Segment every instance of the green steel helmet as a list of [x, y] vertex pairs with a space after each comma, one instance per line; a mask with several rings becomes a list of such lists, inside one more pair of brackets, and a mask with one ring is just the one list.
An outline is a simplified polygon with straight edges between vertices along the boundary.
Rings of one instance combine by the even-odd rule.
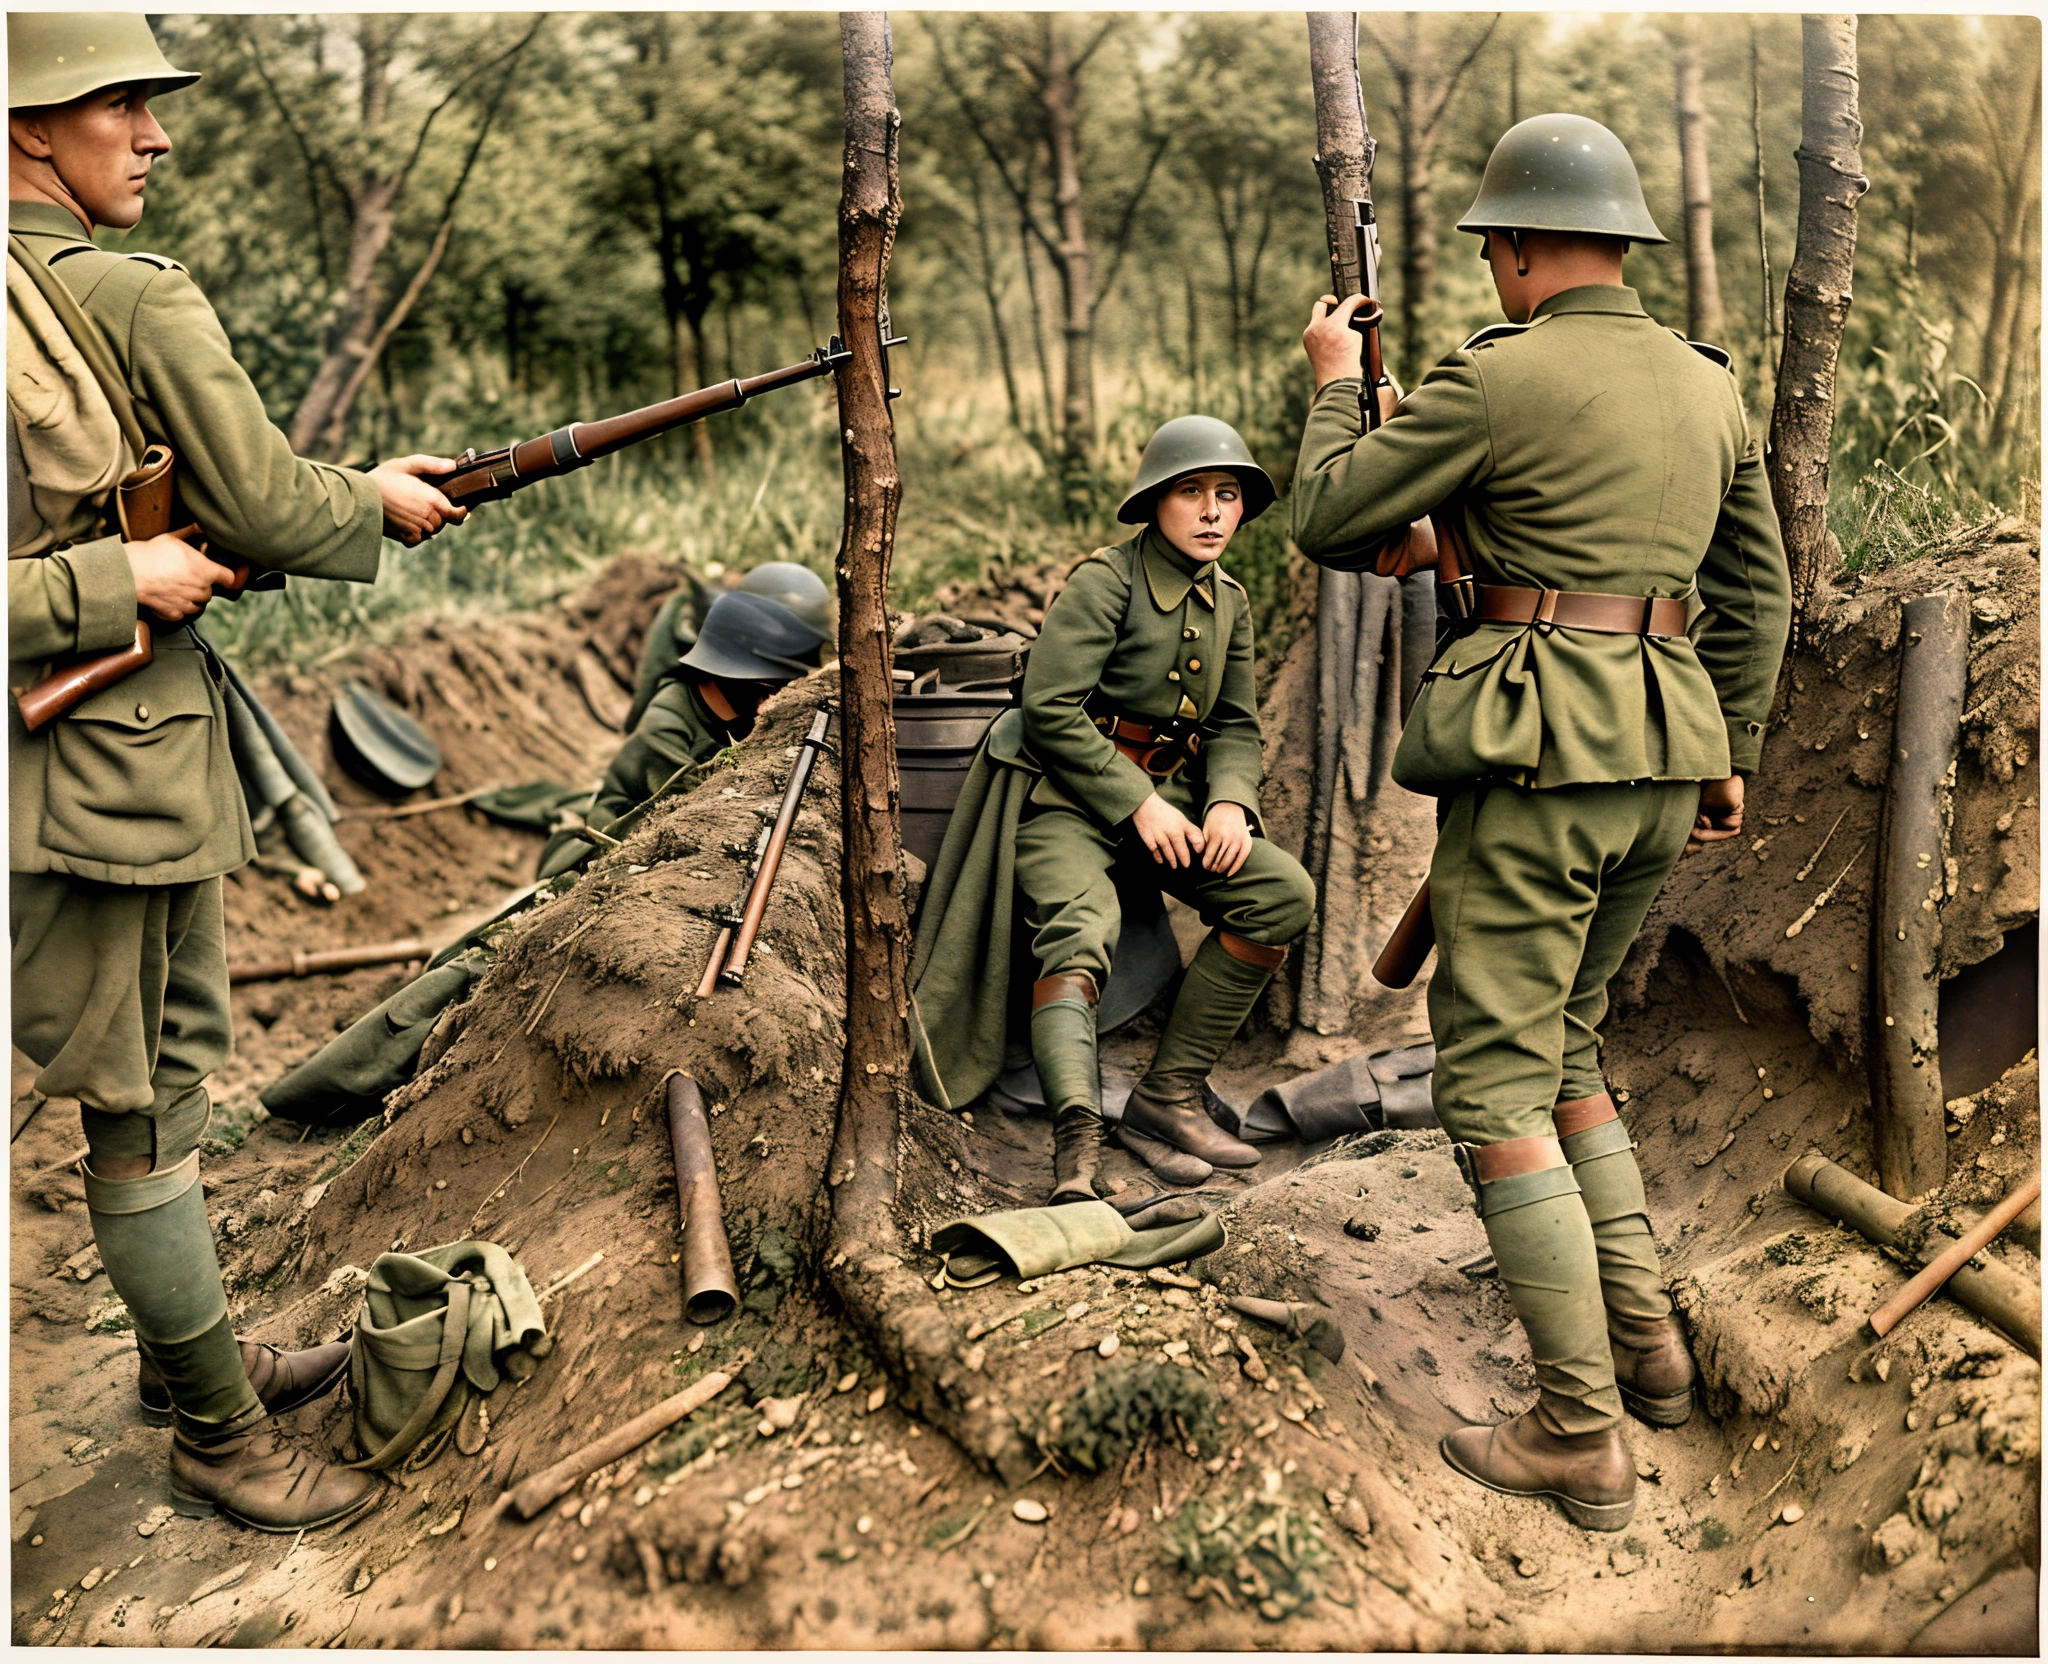
[[385, 795], [396, 796], [427, 786], [440, 770], [443, 761], [437, 745], [418, 722], [357, 679], [346, 679], [334, 698], [330, 722], [330, 742], [336, 761], [353, 779]]
[[707, 611], [696, 642], [678, 662], [681, 668], [700, 674], [735, 680], [785, 683], [808, 673], [817, 666], [823, 636], [786, 605], [742, 589], [718, 594]]
[[780, 603], [823, 638], [829, 636], [833, 630], [831, 599], [824, 582], [808, 567], [792, 562], [766, 562], [746, 572], [738, 588]]
[[10, 11], [7, 18], [10, 109], [60, 105], [108, 87], [147, 82], [159, 93], [187, 87], [201, 76], [177, 69], [165, 59], [144, 17], [140, 14]]
[[1475, 201], [1456, 227], [1460, 231], [1543, 230], [1614, 236], [1655, 245], [1668, 242], [1650, 215], [1635, 166], [1625, 146], [1608, 128], [1584, 116], [1553, 112], [1523, 120], [1502, 136], [1492, 151]]
[[1242, 523], [1247, 523], [1269, 508], [1278, 493], [1267, 473], [1257, 464], [1239, 433], [1229, 424], [1209, 416], [1191, 415], [1170, 420], [1156, 430], [1140, 459], [1135, 484], [1117, 511], [1118, 521], [1139, 526], [1152, 520], [1155, 501], [1162, 490], [1188, 475], [1210, 471], [1228, 471], [1237, 476], [1245, 498]]

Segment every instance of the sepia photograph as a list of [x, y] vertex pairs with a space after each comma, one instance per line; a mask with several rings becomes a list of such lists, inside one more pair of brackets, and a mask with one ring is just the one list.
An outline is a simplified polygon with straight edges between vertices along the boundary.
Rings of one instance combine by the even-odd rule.
[[2041, 1579], [2040, 789], [2043, 50], [2038, 16], [1929, 12], [710, 10], [7, 12], [10, 1642], [44, 1647], [2040, 1656]]

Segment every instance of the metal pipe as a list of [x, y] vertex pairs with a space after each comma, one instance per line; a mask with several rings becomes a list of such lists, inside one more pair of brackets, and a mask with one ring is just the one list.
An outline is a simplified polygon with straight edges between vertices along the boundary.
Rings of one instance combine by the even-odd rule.
[[[1859, 1179], [1825, 1157], [1810, 1152], [1789, 1166], [1782, 1179], [1787, 1194], [1853, 1227], [1874, 1244], [1895, 1247], [1902, 1229], [1917, 1210]], [[2041, 1294], [2038, 1286], [1994, 1260], [1979, 1266], [1964, 1265], [1946, 1285], [1950, 1296], [2005, 1332], [2038, 1360], [2041, 1355]]]
[[229, 979], [232, 984], [339, 973], [367, 967], [426, 959], [431, 951], [428, 944], [415, 938], [366, 946], [313, 952], [295, 950], [289, 957], [241, 962], [229, 966]]
[[739, 1302], [736, 1276], [725, 1228], [708, 1123], [700, 1089], [692, 1077], [678, 1072], [667, 1081], [666, 1107], [676, 1177], [681, 1231], [681, 1270], [684, 1315], [694, 1324], [711, 1324], [731, 1315]]
[[2040, 1197], [2041, 1183], [2038, 1173], [2025, 1180], [1994, 1209], [1931, 1262], [1866, 1320], [1871, 1333], [1881, 1338], [1928, 1299], [1996, 1237], [2030, 1204]]
[[1929, 1193], [1945, 1181], [1947, 1165], [1938, 1043], [1940, 915], [1948, 847], [1944, 801], [1956, 752], [1968, 673], [1969, 609], [1960, 594], [1939, 593], [1908, 602], [1902, 607], [1895, 719], [1872, 908], [1871, 1063], [1875, 1154], [1881, 1183], [1891, 1195], [1908, 1199]]

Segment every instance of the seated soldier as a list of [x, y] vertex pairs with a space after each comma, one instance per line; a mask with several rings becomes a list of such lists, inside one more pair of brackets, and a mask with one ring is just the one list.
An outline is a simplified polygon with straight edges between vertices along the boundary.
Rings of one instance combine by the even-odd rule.
[[[650, 696], [595, 796], [585, 824], [615, 839], [621, 838], [638, 810], [688, 782], [695, 769], [750, 732], [759, 707], [771, 693], [817, 667], [825, 631], [810, 620], [825, 613], [824, 585], [807, 569], [774, 562], [786, 571], [774, 581], [799, 604], [773, 599], [747, 588], [721, 593], [712, 602], [693, 647], [676, 662]], [[598, 847], [572, 826], [554, 832], [541, 855], [537, 876], [542, 880], [587, 864]], [[791, 571], [809, 580], [810, 595], [787, 577]]]
[[984, 1041], [984, 1025], [958, 982], [985, 973], [942, 944], [945, 901], [989, 895], [962, 877], [963, 851], [976, 844], [1000, 863], [987, 829], [1002, 811], [969, 807], [991, 801], [989, 769], [1003, 764], [1029, 791], [1006, 795], [1014, 826], [1014, 867], [1038, 972], [1030, 1018], [1033, 1055], [1055, 1126], [1055, 1204], [1106, 1195], [1095, 1013], [1116, 952], [1122, 914], [1111, 870], [1138, 849], [1163, 888], [1196, 909], [1213, 928], [1187, 971], [1150, 1069], [1131, 1094], [1122, 1122], [1141, 1155], [1164, 1143], [1217, 1166], [1253, 1167], [1259, 1153], [1218, 1127], [1203, 1107], [1206, 1078], [1314, 913], [1313, 885], [1297, 861], [1257, 835], [1261, 740], [1254, 693], [1251, 611], [1244, 589], [1216, 565], [1239, 525], [1271, 505], [1275, 489], [1233, 428], [1213, 418], [1188, 415], [1165, 424], [1152, 438], [1118, 519], [1143, 531], [1082, 561], [1048, 612], [1025, 674], [1022, 709], [992, 727], [940, 856], [914, 963], [920, 1081], [960, 1088], [991, 1072], [959, 1068], [959, 1053]]

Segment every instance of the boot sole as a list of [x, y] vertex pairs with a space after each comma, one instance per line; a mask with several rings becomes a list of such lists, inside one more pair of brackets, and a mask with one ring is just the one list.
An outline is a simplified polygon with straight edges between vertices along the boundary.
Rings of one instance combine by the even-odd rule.
[[[346, 1356], [327, 1377], [310, 1385], [295, 1395], [288, 1395], [275, 1403], [265, 1405], [266, 1411], [273, 1416], [285, 1414], [323, 1397], [337, 1389], [348, 1371], [348, 1360]], [[174, 1415], [168, 1400], [160, 1407], [139, 1396], [139, 1413], [143, 1424], [157, 1429], [173, 1425]]]
[[1454, 1456], [1446, 1436], [1439, 1444], [1440, 1453], [1448, 1466], [1465, 1478], [1499, 1494], [1553, 1500], [1573, 1523], [1588, 1531], [1613, 1532], [1622, 1530], [1629, 1524], [1636, 1509], [1636, 1500], [1633, 1496], [1627, 1502], [1605, 1505], [1588, 1503], [1559, 1491], [1549, 1489], [1517, 1490], [1496, 1483], [1462, 1465]]
[[286, 1524], [269, 1524], [244, 1516], [226, 1504], [181, 1492], [174, 1486], [171, 1493], [171, 1505], [175, 1514], [189, 1518], [211, 1518], [217, 1515], [246, 1528], [273, 1535], [293, 1534], [305, 1530], [316, 1530], [352, 1522], [371, 1509], [382, 1499], [383, 1489], [375, 1489], [359, 1500], [325, 1517]]
[[1656, 1397], [1640, 1394], [1627, 1387], [1619, 1387], [1619, 1393], [1625, 1408], [1643, 1422], [1660, 1427], [1676, 1427], [1685, 1424], [1694, 1412], [1694, 1391], [1689, 1387], [1679, 1394]]

